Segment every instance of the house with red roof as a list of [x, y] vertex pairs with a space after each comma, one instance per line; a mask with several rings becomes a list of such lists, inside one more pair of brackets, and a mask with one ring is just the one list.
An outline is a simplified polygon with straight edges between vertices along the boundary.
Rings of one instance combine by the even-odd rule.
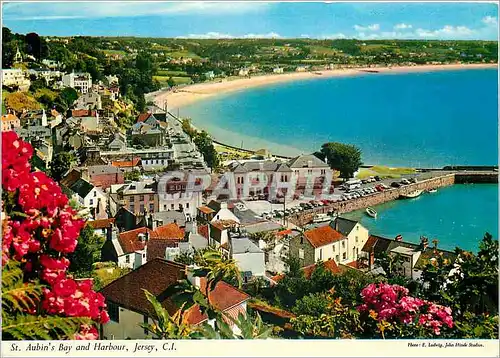
[[[342, 270], [337, 264], [334, 259], [330, 259], [328, 260], [323, 262], [323, 263], [325, 270], [329, 271], [334, 274], [338, 274], [342, 272]], [[305, 278], [309, 279], [313, 273], [317, 268], [317, 264], [313, 264], [302, 268], [303, 273]], [[269, 278], [271, 279], [271, 284], [275, 284], [277, 283], [285, 277], [285, 274], [280, 274]]]
[[[193, 277], [189, 266], [182, 264], [157, 258], [109, 284], [100, 291], [104, 296], [106, 300], [110, 321], [100, 328], [100, 338], [109, 340], [118, 339], [143, 339], [147, 337], [147, 331], [142, 328], [141, 324], [155, 322], [153, 307], [146, 298], [144, 290], [151, 292], [166, 310], [172, 315], [179, 310], [179, 305], [164, 294], [170, 286], [177, 284], [179, 280], [187, 279], [206, 296], [208, 295], [210, 300], [218, 310], [222, 311], [226, 321], [236, 333], [239, 329], [232, 323], [229, 317], [237, 318], [240, 313], [246, 316], [247, 310], [247, 304], [250, 296], [225, 282], [220, 281], [212, 291], [207, 292], [207, 282], [205, 278]], [[184, 315], [184, 322], [193, 325], [199, 325], [210, 321], [207, 315], [201, 311], [199, 306], [196, 304], [187, 309]]]
[[136, 269], [147, 262], [147, 243], [153, 232], [153, 231], [145, 227], [141, 227], [139, 228], [119, 233], [115, 230], [112, 231], [111, 237], [106, 240], [101, 249], [101, 260], [116, 262], [119, 267]]
[[329, 225], [324, 225], [304, 231], [301, 235], [294, 236], [290, 239], [289, 246], [289, 255], [298, 259], [302, 267], [312, 265], [319, 261], [326, 261], [333, 258], [337, 262], [341, 262], [347, 259], [347, 253], [349, 249], [347, 242], [347, 237], [334, 229]]

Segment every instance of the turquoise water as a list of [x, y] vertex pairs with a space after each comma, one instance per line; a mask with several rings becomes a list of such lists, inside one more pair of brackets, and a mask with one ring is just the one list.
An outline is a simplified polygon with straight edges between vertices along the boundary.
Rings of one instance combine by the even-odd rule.
[[421, 235], [427, 236], [430, 240], [435, 238], [439, 240], [438, 247], [452, 250], [457, 246], [467, 250], [477, 251], [479, 242], [487, 231], [498, 239], [498, 184], [459, 184], [440, 189], [435, 193], [425, 193], [414, 199], [398, 200], [373, 207], [378, 211], [377, 219], [370, 218], [362, 211], [343, 214], [346, 217], [358, 220], [374, 234], [392, 238], [399, 234], [403, 236], [404, 240], [418, 243]]
[[234, 145], [257, 149], [263, 146], [281, 154], [293, 155], [315, 151], [325, 142], [334, 141], [355, 144], [363, 150], [363, 161], [367, 164], [383, 164], [397, 166], [439, 167], [452, 164], [473, 165], [493, 165], [498, 163], [498, 90], [496, 69], [475, 69], [418, 73], [392, 74], [364, 74], [352, 77], [324, 78], [283, 83], [231, 93], [195, 103], [182, 109], [181, 116], [190, 116], [196, 126], [206, 129], [218, 140]]

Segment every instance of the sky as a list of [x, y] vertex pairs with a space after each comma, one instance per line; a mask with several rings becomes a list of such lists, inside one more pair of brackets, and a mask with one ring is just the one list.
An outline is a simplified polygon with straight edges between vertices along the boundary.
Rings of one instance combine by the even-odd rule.
[[34, 32], [46, 36], [122, 36], [192, 38], [307, 38], [330, 39], [340, 38], [375, 39], [471, 39], [498, 40], [498, 4], [491, 3], [406, 3], [270, 2], [123, 2], [2, 2], [3, 25], [18, 33]]

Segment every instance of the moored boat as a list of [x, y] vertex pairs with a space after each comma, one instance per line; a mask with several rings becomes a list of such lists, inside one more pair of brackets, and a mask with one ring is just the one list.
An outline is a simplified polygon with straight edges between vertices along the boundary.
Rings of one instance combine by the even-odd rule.
[[314, 216], [313, 221], [315, 223], [319, 223], [329, 221], [333, 220], [332, 219], [329, 215], [320, 213]]
[[427, 192], [432, 193], [436, 193], [437, 191], [437, 189], [431, 189]]
[[415, 198], [419, 196], [423, 193], [423, 190], [416, 190], [406, 194], [401, 194], [400, 197], [403, 198]]
[[377, 217], [377, 213], [373, 208], [369, 207], [367, 208], [366, 209], [366, 213], [371, 217], [375, 218]]

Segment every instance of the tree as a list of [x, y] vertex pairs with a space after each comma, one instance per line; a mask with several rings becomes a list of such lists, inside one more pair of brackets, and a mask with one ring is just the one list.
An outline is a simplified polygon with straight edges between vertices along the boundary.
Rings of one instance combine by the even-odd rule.
[[34, 33], [28, 33], [25, 38], [27, 49], [26, 47], [26, 52], [29, 54], [33, 55], [36, 59], [40, 60], [41, 59], [47, 55], [47, 46], [45, 40], [41, 39], [38, 34]]
[[400, 254], [396, 254], [381, 252], [376, 255], [376, 261], [379, 266], [383, 269], [386, 277], [391, 279], [397, 277], [404, 275], [403, 270], [403, 259]]
[[218, 154], [213, 145], [212, 140], [209, 135], [206, 131], [202, 131], [197, 134], [194, 139], [194, 142], [200, 152], [202, 153], [207, 164], [210, 168], [214, 169], [218, 168], [220, 164]]
[[62, 112], [64, 112], [68, 109], [72, 107], [74, 103], [78, 98], [78, 93], [75, 89], [68, 87], [67, 87], [60, 91], [58, 98], [54, 101], [58, 104], [61, 109], [62, 107]]
[[105, 239], [95, 234], [93, 229], [90, 225], [86, 225], [80, 233], [76, 250], [68, 256], [71, 262], [68, 270], [77, 277], [91, 277], [93, 269], [93, 264], [100, 261], [100, 251]]
[[140, 170], [134, 169], [132, 171], [126, 172], [124, 176], [125, 178], [125, 180], [135, 181], [139, 181], [141, 174]]
[[351, 178], [362, 164], [361, 157], [361, 150], [355, 146], [334, 142], [332, 142], [323, 144], [321, 151], [322, 155], [328, 160], [328, 163], [332, 169], [340, 170], [340, 176], [345, 179]]
[[49, 169], [50, 175], [55, 181], [60, 181], [66, 172], [70, 169], [72, 164], [75, 160], [74, 155], [68, 152], [60, 152], [53, 156], [52, 160], [49, 164]]

